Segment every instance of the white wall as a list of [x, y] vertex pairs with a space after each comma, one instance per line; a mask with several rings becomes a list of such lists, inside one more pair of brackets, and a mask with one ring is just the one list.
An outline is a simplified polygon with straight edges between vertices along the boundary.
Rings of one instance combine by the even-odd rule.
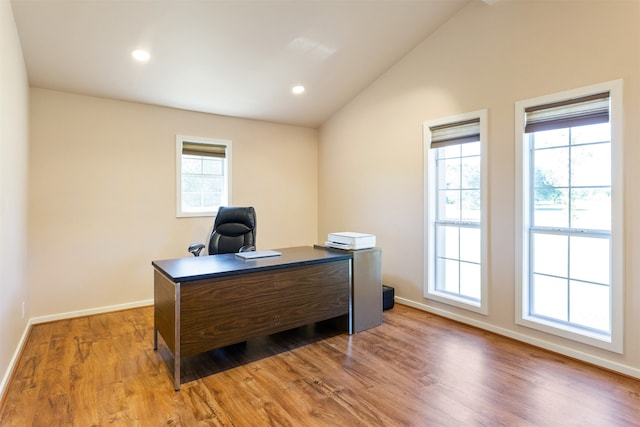
[[30, 183], [29, 202], [31, 315], [37, 321], [131, 305], [152, 303], [152, 260], [189, 256], [186, 247], [193, 242], [205, 242], [213, 223], [213, 218], [175, 218], [175, 134], [232, 140], [232, 181], [233, 205], [254, 205], [257, 213], [257, 247], [261, 249], [314, 244], [317, 228], [317, 130], [233, 118], [32, 88], [30, 102]]
[[[321, 127], [319, 151], [319, 240], [331, 231], [348, 230], [374, 233], [383, 251], [383, 280], [396, 288], [396, 295], [406, 303], [468, 322], [640, 377], [640, 234], [636, 219], [640, 216], [640, 185], [637, 165], [640, 161], [640, 128], [640, 1], [500, 1], [490, 6], [478, 0], [472, 2]], [[514, 105], [516, 101], [619, 78], [624, 79], [625, 227], [626, 232], [625, 281], [625, 353], [618, 355], [515, 325], [514, 282]], [[489, 315], [485, 316], [424, 299], [423, 289], [423, 121], [488, 108], [489, 211]]]
[[[0, 398], [3, 393], [12, 367], [15, 362], [26, 328], [29, 311], [27, 272], [27, 193], [28, 189], [27, 172], [28, 140], [28, 81], [21, 49], [10, 3], [3, 0], [0, 4], [0, 288], [1, 292], [0, 307]], [[23, 303], [26, 311], [23, 316]]]

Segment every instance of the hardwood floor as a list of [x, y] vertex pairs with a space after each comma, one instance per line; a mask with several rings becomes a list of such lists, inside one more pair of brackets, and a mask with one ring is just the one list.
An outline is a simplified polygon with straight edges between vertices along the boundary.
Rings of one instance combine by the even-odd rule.
[[350, 336], [326, 324], [313, 325], [195, 356], [184, 361], [182, 390], [174, 393], [169, 365], [172, 358], [162, 343], [158, 352], [153, 350], [153, 312], [151, 307], [35, 325], [0, 408], [0, 426], [267, 426], [640, 426], [640, 382], [536, 348], [401, 305], [385, 312], [383, 326]]

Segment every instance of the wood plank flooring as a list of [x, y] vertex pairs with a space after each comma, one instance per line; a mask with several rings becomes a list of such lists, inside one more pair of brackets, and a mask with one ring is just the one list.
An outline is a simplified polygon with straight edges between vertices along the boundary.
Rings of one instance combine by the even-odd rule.
[[183, 362], [183, 390], [174, 393], [170, 370], [171, 356], [162, 342], [159, 351], [153, 351], [153, 310], [149, 307], [42, 324], [34, 326], [0, 408], [0, 426], [8, 426], [304, 426], [640, 426], [640, 382], [536, 348], [398, 304], [384, 314], [384, 325], [350, 336], [326, 324], [318, 324], [194, 356]]

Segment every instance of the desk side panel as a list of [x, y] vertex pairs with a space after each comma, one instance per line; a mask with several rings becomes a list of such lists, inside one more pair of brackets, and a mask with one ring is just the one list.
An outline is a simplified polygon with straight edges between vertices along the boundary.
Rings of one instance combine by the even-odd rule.
[[176, 355], [175, 336], [176, 321], [175, 302], [175, 290], [176, 284], [171, 281], [165, 276], [156, 270], [154, 270], [154, 323], [156, 328], [173, 354]]
[[354, 332], [360, 332], [381, 325], [383, 320], [381, 260], [382, 255], [380, 248], [372, 248], [363, 250], [353, 251], [353, 324]]
[[351, 260], [331, 262], [241, 275], [219, 279], [181, 283], [181, 355], [187, 356], [231, 344], [347, 314], [349, 310], [351, 270]]

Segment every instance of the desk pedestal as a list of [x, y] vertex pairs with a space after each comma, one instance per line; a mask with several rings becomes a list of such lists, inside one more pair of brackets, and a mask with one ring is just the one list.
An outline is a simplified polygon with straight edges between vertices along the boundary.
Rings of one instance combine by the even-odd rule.
[[351, 322], [353, 333], [360, 332], [381, 325], [383, 320], [383, 290], [381, 268], [381, 249], [377, 247], [368, 249], [356, 250], [345, 250], [330, 248], [320, 245], [316, 245], [316, 247], [325, 248], [339, 252], [351, 254], [353, 258], [352, 293], [352, 305]]
[[354, 332], [360, 332], [381, 325], [383, 320], [382, 295], [381, 258], [381, 248], [372, 248], [368, 249], [350, 251], [353, 256], [353, 302], [352, 323]]

